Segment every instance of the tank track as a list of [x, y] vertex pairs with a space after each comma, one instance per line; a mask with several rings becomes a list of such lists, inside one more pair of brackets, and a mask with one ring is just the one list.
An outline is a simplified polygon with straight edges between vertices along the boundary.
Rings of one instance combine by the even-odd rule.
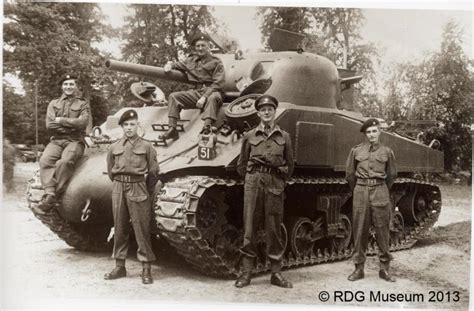
[[59, 203], [50, 211], [44, 215], [37, 213], [34, 207], [38, 205], [41, 197], [44, 192], [39, 180], [39, 174], [37, 171], [34, 176], [28, 181], [26, 193], [29, 208], [33, 212], [34, 216], [38, 219], [61, 239], [65, 241], [69, 245], [81, 251], [90, 251], [95, 252], [107, 250], [111, 247], [111, 243], [106, 242], [106, 235], [104, 240], [100, 240], [100, 237], [103, 237], [105, 233], [103, 229], [97, 226], [90, 228], [76, 226], [62, 218], [58, 211], [61, 207]]
[[[205, 193], [215, 186], [226, 186], [230, 192], [232, 187], [243, 185], [243, 181], [235, 179], [201, 176], [186, 176], [188, 177], [177, 178], [165, 184], [155, 206], [155, 218], [161, 235], [196, 269], [205, 274], [213, 276], [232, 278], [239, 274], [237, 262], [227, 262], [218, 249], [219, 240], [215, 241], [215, 237], [201, 229], [198, 220], [199, 213], [198, 206], [201, 202]], [[390, 251], [397, 251], [411, 248], [434, 224], [438, 219], [441, 206], [441, 195], [438, 187], [434, 184], [421, 180], [405, 178], [398, 178], [395, 183], [394, 187], [402, 191], [411, 187], [420, 187], [433, 205], [430, 213], [425, 213], [424, 218], [409, 230], [405, 229], [391, 244]], [[350, 246], [337, 252], [333, 249], [326, 248], [311, 252], [311, 255], [303, 255], [296, 257], [289, 251], [285, 252], [282, 264], [284, 269], [319, 264], [351, 258], [352, 250]], [[348, 192], [347, 183], [343, 178], [328, 178], [294, 177], [287, 182], [287, 186], [302, 185], [313, 185], [325, 191], [330, 190]], [[257, 259], [255, 274], [266, 272], [270, 270], [270, 263]], [[220, 216], [214, 219], [218, 226], [225, 228], [228, 224]], [[375, 243], [369, 243], [368, 254], [372, 255], [376, 254], [377, 248]], [[238, 247], [238, 241], [234, 241], [234, 247]], [[223, 232], [214, 232], [217, 236]], [[223, 207], [222, 215], [227, 207]]]

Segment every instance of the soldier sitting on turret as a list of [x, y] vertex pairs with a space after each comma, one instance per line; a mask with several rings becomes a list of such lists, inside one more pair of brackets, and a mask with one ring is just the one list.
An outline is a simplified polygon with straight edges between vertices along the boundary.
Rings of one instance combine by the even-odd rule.
[[205, 33], [194, 37], [190, 44], [195, 47], [195, 53], [191, 53], [184, 61], [175, 63], [169, 62], [164, 66], [164, 71], [168, 72], [173, 69], [181, 71], [186, 74], [189, 81], [197, 83], [195, 89], [171, 93], [168, 98], [169, 106], [168, 110], [169, 124], [169, 130], [158, 138], [165, 140], [170, 139], [176, 140], [180, 137], [176, 128], [181, 109], [191, 109], [196, 108], [204, 110], [202, 117], [204, 121], [204, 129], [213, 125], [217, 118], [217, 112], [222, 104], [223, 98], [222, 90], [225, 82], [225, 77], [223, 65], [221, 60], [211, 54], [209, 38]]

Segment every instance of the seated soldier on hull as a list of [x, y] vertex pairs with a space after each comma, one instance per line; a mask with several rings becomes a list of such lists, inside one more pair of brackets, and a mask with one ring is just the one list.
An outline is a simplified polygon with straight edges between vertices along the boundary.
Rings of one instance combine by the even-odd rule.
[[195, 49], [195, 53], [191, 53], [184, 61], [174, 63], [168, 62], [164, 67], [165, 73], [173, 69], [181, 71], [185, 73], [189, 81], [197, 83], [195, 89], [171, 93], [168, 99], [168, 104], [169, 130], [163, 135], [159, 135], [162, 140], [171, 139], [175, 140], [180, 137], [176, 128], [181, 109], [199, 109], [204, 110], [202, 117], [204, 121], [204, 128], [212, 126], [215, 122], [217, 118], [217, 113], [223, 101], [223, 95], [222, 93], [225, 80], [224, 68], [221, 60], [211, 54], [210, 47], [209, 37], [203, 33], [193, 38], [191, 44]]
[[49, 134], [51, 135], [50, 142], [46, 147], [39, 161], [41, 183], [44, 189], [45, 193], [39, 205], [35, 209], [37, 213], [44, 214], [52, 209], [56, 201], [56, 196], [62, 192], [73, 173], [75, 165], [82, 156], [85, 148], [84, 139], [86, 129], [89, 123], [90, 115], [90, 107], [88, 101], [82, 97], [77, 95], [78, 91], [77, 84], [77, 77], [71, 74], [67, 74], [60, 79], [59, 84], [62, 88], [62, 96], [50, 102], [47, 109], [46, 126]]

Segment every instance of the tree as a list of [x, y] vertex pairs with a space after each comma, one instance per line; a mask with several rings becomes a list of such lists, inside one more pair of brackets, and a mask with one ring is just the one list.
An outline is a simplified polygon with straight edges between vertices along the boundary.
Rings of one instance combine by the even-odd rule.
[[261, 7], [257, 9], [257, 16], [262, 17], [262, 24], [259, 26], [262, 33], [262, 42], [268, 46], [268, 40], [274, 28], [278, 28], [302, 34], [307, 33], [311, 26], [311, 17], [309, 13], [311, 9], [309, 8], [283, 7]]
[[[15, 93], [14, 89], [8, 82], [4, 81], [3, 86], [3, 136], [7, 138], [14, 143], [21, 143], [25, 142], [30, 144], [34, 142], [34, 101], [27, 96], [23, 96]], [[33, 136], [29, 136], [26, 134], [33, 132]]]
[[437, 138], [441, 143], [445, 156], [445, 168], [448, 170], [471, 169], [472, 161], [472, 144], [470, 131], [472, 108], [471, 108], [474, 97], [473, 75], [469, 68], [473, 64], [463, 52], [461, 44], [462, 33], [454, 22], [449, 22], [443, 27], [442, 41], [439, 51], [429, 54], [418, 64], [409, 63], [399, 64], [395, 73], [389, 80], [388, 84], [389, 94], [384, 103], [384, 107], [391, 113], [393, 118], [435, 120], [441, 125], [437, 128], [433, 128], [426, 132], [426, 142]]
[[[96, 82], [100, 84], [109, 83], [109, 77], [102, 65], [104, 56], [100, 51], [93, 47], [94, 43], [101, 41], [103, 35], [112, 33], [102, 22], [103, 17], [97, 5], [92, 3], [52, 3], [10, 2], [4, 5], [5, 20], [4, 29], [4, 71], [20, 77], [27, 92], [31, 92], [36, 81], [38, 82], [38, 95], [40, 124], [43, 128], [46, 108], [49, 101], [60, 94], [60, 88], [57, 82], [60, 77], [67, 72], [73, 72], [79, 76], [79, 82], [85, 97], [90, 98], [91, 88], [91, 83]], [[47, 137], [43, 136], [41, 141], [46, 142]], [[97, 102], [92, 101], [90, 106], [94, 106]]]
[[472, 61], [467, 58], [462, 49], [462, 32], [454, 21], [450, 21], [443, 28], [442, 40], [440, 50], [427, 62], [431, 72], [431, 77], [426, 82], [431, 83], [433, 91], [427, 101], [415, 111], [415, 116], [426, 117], [434, 117], [444, 125], [444, 132], [437, 137], [435, 132], [430, 135], [437, 138], [444, 144], [445, 160], [445, 168], [449, 170], [464, 169], [472, 169], [472, 143], [470, 129], [472, 103], [474, 99], [474, 82], [472, 74], [469, 70], [469, 66], [472, 66]]
[[[123, 61], [162, 67], [168, 60], [177, 61], [190, 51], [189, 42], [197, 32], [217, 32], [217, 24], [211, 13], [212, 8], [205, 6], [167, 5], [143, 4], [132, 4], [128, 6], [134, 13], [126, 18], [126, 24], [121, 31], [122, 37], [126, 42], [122, 49]], [[123, 74], [119, 74], [119, 92], [127, 103], [133, 100], [128, 88], [134, 82], [142, 80], [144, 78]], [[167, 94], [183, 86], [173, 82], [159, 81], [155, 83]]]

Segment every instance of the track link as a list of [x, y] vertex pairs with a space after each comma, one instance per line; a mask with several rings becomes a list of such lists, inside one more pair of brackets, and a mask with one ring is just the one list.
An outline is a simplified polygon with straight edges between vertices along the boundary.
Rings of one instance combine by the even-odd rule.
[[[199, 226], [198, 213], [198, 206], [205, 193], [215, 186], [224, 186], [229, 188], [225, 191], [233, 191], [232, 187], [242, 186], [244, 181], [235, 179], [203, 176], [188, 176], [174, 179], [166, 184], [158, 196], [155, 207], [155, 217], [159, 232], [194, 268], [208, 275], [232, 278], [239, 274], [238, 267], [235, 261], [229, 261], [220, 256], [216, 250], [215, 240], [219, 237], [209, 235]], [[398, 178], [395, 183], [395, 187], [402, 191], [411, 187], [418, 187], [425, 195], [433, 205], [430, 210], [419, 223], [410, 228], [406, 228], [391, 244], [390, 251], [396, 251], [411, 248], [419, 238], [423, 237], [438, 219], [441, 206], [441, 195], [438, 187], [434, 184], [421, 180], [405, 178]], [[351, 246], [338, 252], [328, 248], [316, 250], [309, 255], [294, 256], [291, 252], [287, 251], [284, 256], [282, 263], [284, 269], [317, 264], [347, 259], [351, 257], [352, 251]], [[315, 185], [325, 190], [334, 189], [347, 191], [347, 182], [341, 178], [328, 178], [294, 177], [287, 182], [288, 186], [309, 185]], [[270, 265], [268, 261], [257, 260], [255, 273], [263, 273], [270, 270]], [[369, 245], [368, 254], [373, 255], [377, 252], [376, 245]]]

